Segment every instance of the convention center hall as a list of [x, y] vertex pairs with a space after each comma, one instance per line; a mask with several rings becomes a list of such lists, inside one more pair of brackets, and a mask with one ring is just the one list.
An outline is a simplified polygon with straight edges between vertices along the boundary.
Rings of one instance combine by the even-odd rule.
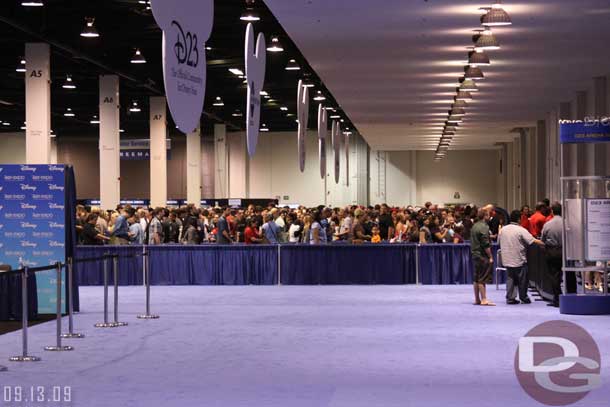
[[601, 407], [610, 405], [610, 6], [609, 0], [1, 0], [0, 9], [0, 407]]

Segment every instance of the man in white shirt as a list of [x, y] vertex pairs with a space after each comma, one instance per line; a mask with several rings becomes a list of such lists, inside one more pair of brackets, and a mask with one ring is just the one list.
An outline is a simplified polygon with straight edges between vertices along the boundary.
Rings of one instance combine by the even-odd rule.
[[521, 211], [515, 209], [510, 216], [510, 224], [500, 229], [498, 240], [500, 245], [501, 253], [501, 265], [507, 269], [507, 292], [506, 296], [507, 304], [514, 305], [520, 302], [516, 300], [517, 288], [521, 302], [525, 304], [532, 303], [527, 294], [529, 283], [527, 273], [527, 249], [532, 244], [537, 244], [544, 247], [544, 242], [534, 238], [525, 228], [520, 226]]

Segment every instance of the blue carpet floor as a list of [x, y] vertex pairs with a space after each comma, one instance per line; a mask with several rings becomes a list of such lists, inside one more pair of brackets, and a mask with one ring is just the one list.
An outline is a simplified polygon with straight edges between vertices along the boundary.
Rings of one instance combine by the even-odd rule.
[[[75, 317], [77, 330], [86, 334], [86, 339], [65, 341], [77, 349], [60, 354], [42, 351], [42, 346], [54, 344], [55, 323], [47, 323], [30, 328], [30, 353], [41, 356], [44, 361], [34, 364], [9, 363], [6, 358], [20, 352], [20, 331], [0, 336], [0, 364], [8, 365], [10, 371], [0, 373], [0, 386], [72, 386], [72, 403], [46, 405], [97, 406], [314, 407], [377, 407], [540, 406], [520, 389], [513, 370], [513, 359], [519, 338], [539, 323], [556, 319], [565, 319], [578, 323], [590, 332], [599, 344], [602, 357], [602, 382], [609, 383], [610, 374], [610, 317], [562, 317], [558, 311], [539, 302], [530, 305], [506, 306], [503, 300], [504, 291], [490, 290], [490, 297], [498, 303], [498, 307], [476, 307], [471, 304], [471, 286], [354, 286], [212, 287], [189, 286], [185, 287], [152, 287], [153, 311], [161, 314], [161, 320], [139, 321], [134, 317], [143, 311], [143, 289], [139, 287], [121, 287], [121, 319], [130, 324], [126, 327], [103, 330], [92, 327], [102, 319], [102, 287], [81, 287], [82, 313]], [[605, 384], [574, 406], [609, 406], [610, 388]]]

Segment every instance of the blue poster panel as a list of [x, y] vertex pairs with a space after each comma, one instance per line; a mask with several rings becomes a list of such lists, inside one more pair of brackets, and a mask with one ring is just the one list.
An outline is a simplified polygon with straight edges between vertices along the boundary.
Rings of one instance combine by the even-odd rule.
[[604, 121], [591, 121], [569, 120], [559, 120], [560, 130], [560, 144], [581, 143], [591, 143], [610, 142], [610, 122]]
[[[65, 169], [60, 165], [0, 165], [0, 264], [10, 265], [12, 269], [19, 269], [25, 266], [36, 267], [65, 262]], [[36, 273], [38, 292], [38, 313], [56, 313], [56, 272], [52, 270]], [[65, 305], [65, 293], [62, 293], [62, 301]]]

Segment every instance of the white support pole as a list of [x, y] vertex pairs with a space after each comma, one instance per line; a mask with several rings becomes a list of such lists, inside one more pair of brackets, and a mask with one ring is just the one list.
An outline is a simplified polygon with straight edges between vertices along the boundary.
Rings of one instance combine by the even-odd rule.
[[119, 78], [115, 75], [100, 75], [99, 82], [100, 89], [99, 96], [99, 113], [100, 123], [99, 128], [100, 134], [99, 145], [100, 181], [100, 205], [102, 209], [114, 209], [120, 203], [120, 116], [119, 93]]
[[26, 164], [49, 164], [51, 156], [51, 143], [50, 139], [51, 121], [50, 76], [50, 46], [45, 43], [26, 43], [25, 47], [26, 71], [25, 85], [26, 89]]
[[57, 164], [58, 162], [57, 138], [55, 137], [51, 137], [50, 142], [50, 155], [49, 164]]
[[186, 134], [186, 154], [187, 158], [186, 163], [187, 199], [188, 203], [199, 207], [201, 202], [202, 184], [201, 177], [201, 142], [200, 129], [198, 128], [194, 132]]
[[150, 98], [150, 192], [151, 207], [163, 207], [167, 205], [167, 144], [166, 140], [167, 136], [166, 121], [166, 101], [165, 97], [154, 96]]

